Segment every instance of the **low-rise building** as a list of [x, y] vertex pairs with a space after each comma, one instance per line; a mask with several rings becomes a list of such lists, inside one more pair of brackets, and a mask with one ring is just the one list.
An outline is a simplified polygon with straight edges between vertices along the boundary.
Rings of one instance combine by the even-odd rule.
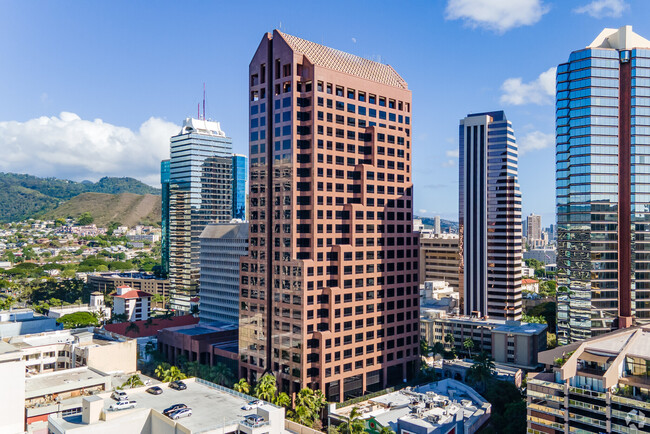
[[[87, 275], [87, 282], [92, 291], [97, 291], [106, 294], [113, 293], [118, 286], [126, 285], [132, 288], [132, 289], [142, 291], [165, 298], [169, 298], [169, 279], [158, 278], [154, 274], [137, 272], [123, 272], [121, 273], [96, 273]], [[156, 307], [163, 307], [162, 302], [156, 302]]]
[[523, 253], [524, 260], [529, 259], [535, 259], [546, 264], [555, 264], [556, 262], [557, 252], [555, 247], [541, 247], [537, 248], [531, 249]]
[[[433, 366], [436, 372], [443, 378], [450, 378], [459, 381], [466, 382], [468, 379], [468, 375], [473, 364], [473, 360], [469, 359], [453, 359], [449, 360], [443, 359], [438, 361], [434, 362]], [[516, 387], [521, 387], [523, 378], [523, 371], [519, 368], [499, 363], [495, 363], [495, 367], [493, 372], [494, 376], [497, 380], [509, 382], [513, 383]]]
[[121, 285], [116, 288], [116, 292], [113, 298], [113, 307], [115, 315], [126, 315], [126, 319], [129, 321], [137, 321], [146, 320], [149, 318], [152, 295], [144, 291], [134, 290], [130, 287], [125, 285]]
[[330, 422], [335, 426], [348, 419], [353, 408], [357, 408], [365, 425], [365, 431], [369, 433], [379, 433], [382, 428], [390, 428], [393, 432], [403, 434], [470, 434], [478, 431], [489, 419], [491, 412], [491, 404], [469, 386], [453, 379], [446, 379], [413, 388], [409, 388], [379, 396], [338, 409], [330, 407]]
[[[448, 315], [445, 311], [421, 308], [420, 324], [421, 336], [431, 347], [437, 342], [442, 343], [448, 351], [453, 346], [457, 353], [466, 353], [464, 346], [465, 340], [469, 338], [475, 343], [472, 352], [487, 352], [496, 362], [515, 366], [524, 369], [534, 369], [538, 366], [537, 353], [546, 349], [547, 325], [487, 318], [480, 318], [456, 315]], [[448, 335], [453, 339], [449, 343]]]
[[522, 291], [526, 291], [534, 293], [538, 293], [539, 291], [539, 282], [538, 280], [525, 278], [526, 279], [522, 279], [522, 288], [521, 286]]
[[[135, 408], [111, 412], [109, 408], [115, 401], [111, 399], [109, 392], [83, 398], [81, 413], [67, 416], [50, 415], [48, 421], [48, 431], [53, 434], [73, 433], [78, 434], [104, 434], [112, 433], [129, 434], [204, 433], [281, 434], [285, 433], [285, 409], [266, 402], [250, 410], [243, 410], [244, 406], [254, 398], [203, 380], [191, 378], [184, 381], [188, 388], [180, 392], [169, 388], [167, 384], [161, 384], [164, 393], [157, 395], [146, 393], [147, 386], [128, 390], [129, 399], [136, 402]], [[163, 410], [181, 402], [191, 409], [192, 413], [191, 417], [174, 420], [162, 414]]]
[[459, 247], [459, 236], [455, 234], [434, 234], [430, 232], [420, 232], [420, 283], [427, 281], [438, 281], [443, 280], [449, 282], [450, 286], [462, 292], [463, 287], [462, 283], [461, 258]]
[[158, 332], [158, 349], [166, 358], [172, 364], [176, 363], [178, 357], [182, 355], [190, 362], [197, 361], [202, 364], [213, 366], [218, 363], [222, 363], [228, 367], [235, 376], [239, 372], [238, 357], [238, 325], [215, 321], [215, 322], [163, 329]]
[[600, 336], [562, 346], [540, 353], [539, 360], [546, 366], [543, 372], [529, 374], [527, 385], [527, 424], [529, 433], [565, 433], [569, 432], [584, 433], [628, 433], [647, 432], [650, 427], [650, 377], [650, 327], [644, 326], [617, 330]]
[[24, 382], [25, 384], [25, 362], [22, 357], [20, 350], [0, 339], [0, 378], [2, 378], [2, 385], [0, 395], [0, 432], [5, 433], [23, 433], [25, 429], [25, 411], [24, 407], [25, 393]]
[[90, 294], [90, 302], [87, 304], [76, 304], [60, 306], [53, 306], [49, 308], [47, 317], [57, 319], [65, 315], [78, 312], [87, 312], [97, 314], [101, 320], [108, 320], [111, 316], [111, 308], [107, 307], [104, 302], [104, 295], [99, 292], [94, 292]]
[[36, 313], [31, 309], [11, 309], [13, 310], [0, 311], [0, 339], [27, 334], [39, 333], [63, 329], [63, 325], [56, 322], [56, 320]]
[[4, 342], [20, 352], [28, 376], [36, 374], [86, 366], [108, 373], [118, 371], [129, 373], [136, 371], [136, 341], [100, 329], [89, 327], [71, 330], [62, 330], [36, 334], [16, 336], [4, 340]]

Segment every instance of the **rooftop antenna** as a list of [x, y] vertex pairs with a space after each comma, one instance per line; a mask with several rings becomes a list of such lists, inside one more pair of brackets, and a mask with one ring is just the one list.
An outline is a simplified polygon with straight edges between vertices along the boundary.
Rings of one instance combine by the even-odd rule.
[[200, 103], [197, 103], [197, 119], [201, 120], [200, 119]]
[[205, 81], [203, 84], [203, 120], [205, 121], [206, 117], [205, 119]]

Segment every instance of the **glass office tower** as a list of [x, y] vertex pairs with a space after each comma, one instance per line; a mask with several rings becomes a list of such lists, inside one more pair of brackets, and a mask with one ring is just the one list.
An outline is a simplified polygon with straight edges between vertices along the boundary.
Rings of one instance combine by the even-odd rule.
[[650, 314], [650, 42], [634, 33], [629, 25], [620, 29], [605, 29], [588, 47], [571, 53], [568, 62], [557, 66], [556, 136], [557, 219], [558, 227], [558, 342], [564, 344], [597, 335], [615, 328], [629, 327], [635, 320], [648, 320]]
[[220, 129], [220, 123], [189, 118], [184, 121], [181, 133], [171, 138], [169, 221], [170, 238], [169, 249], [169, 272], [171, 296], [170, 300], [172, 310], [189, 311], [191, 298], [197, 294], [199, 275], [200, 234], [209, 223], [226, 223], [231, 220], [232, 206], [232, 140]]
[[507, 120], [504, 111], [471, 114], [460, 121], [459, 134], [459, 230], [464, 284], [463, 303], [465, 315], [520, 320], [522, 313], [521, 286], [522, 238], [521, 207], [521, 194], [518, 182], [518, 150], [511, 122]]
[[234, 219], [247, 220], [247, 157], [240, 154], [234, 154], [232, 158], [232, 170], [233, 176], [232, 191], [232, 218]]
[[163, 160], [161, 163], [161, 268], [164, 275], [168, 275], [169, 271], [169, 197], [170, 189], [169, 185], [170, 179], [170, 160]]

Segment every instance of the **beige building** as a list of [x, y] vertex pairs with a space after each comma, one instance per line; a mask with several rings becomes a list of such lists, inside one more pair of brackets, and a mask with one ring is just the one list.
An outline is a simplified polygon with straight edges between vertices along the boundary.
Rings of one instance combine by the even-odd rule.
[[439, 281], [443, 280], [449, 282], [450, 286], [456, 289], [462, 294], [463, 290], [461, 283], [462, 275], [460, 270], [461, 264], [461, 260], [459, 246], [459, 236], [456, 234], [434, 234], [430, 232], [422, 232], [420, 235], [420, 283], [422, 284], [426, 281]]
[[[446, 311], [425, 308], [421, 310], [420, 324], [421, 336], [431, 347], [437, 342], [442, 342], [447, 350], [453, 346], [458, 354], [467, 354], [464, 343], [467, 338], [472, 339], [474, 346], [471, 353], [487, 352], [496, 362], [533, 370], [538, 366], [537, 353], [546, 349], [547, 326], [543, 324], [524, 323], [517, 321], [508, 321], [500, 319], [482, 319], [456, 315], [448, 315]], [[453, 337], [453, 342], [446, 342], [448, 334]]]
[[25, 414], [24, 406], [25, 394], [25, 362], [22, 358], [19, 350], [1, 340], [0, 341], [0, 378], [2, 378], [2, 388], [0, 394], [0, 432], [11, 434], [24, 432]]
[[138, 321], [147, 320], [149, 316], [151, 304], [151, 294], [143, 291], [134, 290], [128, 286], [123, 285], [116, 288], [116, 293], [113, 298], [115, 315], [126, 315], [127, 321]]
[[79, 367], [86, 366], [105, 372], [121, 371], [127, 373], [136, 372], [136, 341], [99, 329], [90, 327], [73, 330], [64, 330], [28, 335], [16, 336], [8, 339], [4, 342], [19, 351], [28, 375], [50, 372]]
[[[87, 277], [87, 282], [92, 291], [98, 291], [104, 294], [109, 294], [115, 291], [116, 287], [124, 285], [128, 286], [135, 290], [143, 291], [153, 295], [159, 295], [163, 297], [169, 297], [170, 285], [169, 279], [156, 278], [153, 274], [148, 273], [130, 272], [126, 272], [120, 273], [116, 272], [114, 273], [103, 273], [89, 274]], [[160, 303], [156, 303], [156, 307], [165, 307]]]

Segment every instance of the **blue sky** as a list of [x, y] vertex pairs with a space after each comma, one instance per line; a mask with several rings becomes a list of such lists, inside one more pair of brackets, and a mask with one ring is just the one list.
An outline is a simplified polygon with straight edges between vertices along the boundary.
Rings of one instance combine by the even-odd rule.
[[544, 227], [554, 221], [554, 66], [567, 60], [570, 52], [588, 45], [605, 27], [633, 26], [636, 32], [650, 39], [650, 2], [643, 0], [482, 0], [286, 2], [146, 1], [2, 1], [0, 8], [0, 170], [81, 180], [105, 176], [131, 176], [156, 185], [159, 160], [168, 156], [168, 139], [185, 117], [195, 115], [205, 81], [207, 90], [207, 117], [220, 121], [223, 129], [233, 138], [235, 151], [247, 154], [247, 74], [249, 61], [264, 33], [278, 27], [291, 34], [392, 65], [405, 79], [413, 93], [413, 130], [415, 201], [415, 214], [457, 219], [458, 121], [468, 113], [503, 109], [513, 124], [521, 150], [519, 170], [524, 215], [533, 212], [542, 214]]

